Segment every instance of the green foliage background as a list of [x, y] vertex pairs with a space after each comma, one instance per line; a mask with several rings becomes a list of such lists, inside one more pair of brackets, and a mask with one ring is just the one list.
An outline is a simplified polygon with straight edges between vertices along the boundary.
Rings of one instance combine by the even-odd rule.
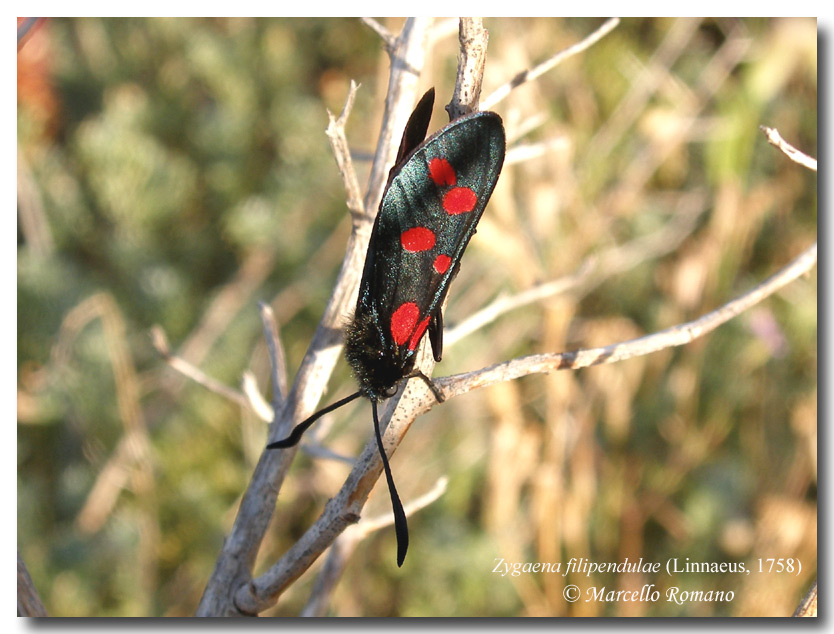
[[[18, 55], [18, 546], [50, 614], [58, 616], [192, 615], [267, 434], [254, 414], [178, 376], [154, 352], [148, 331], [159, 324], [176, 352], [232, 388], [249, 369], [267, 393], [269, 371], [256, 302], [269, 301], [276, 311], [292, 374], [301, 358], [329, 295], [349, 230], [343, 190], [324, 132], [327, 109], [340, 112], [351, 78], [362, 84], [348, 128], [362, 184], [376, 139], [389, 65], [378, 36], [356, 19], [53, 19], [42, 25]], [[393, 530], [373, 534], [357, 550], [328, 610], [336, 615], [789, 615], [816, 574], [816, 273], [692, 345], [610, 367], [527, 379], [456, 399], [420, 419], [392, 463], [405, 499], [424, 493], [441, 474], [450, 477], [446, 495], [410, 520], [413, 541], [406, 567], [395, 569]], [[689, 193], [707, 209], [679, 247], [605, 278], [592, 288], [512, 312], [453, 347], [435, 373], [446, 375], [529, 353], [604, 345], [668, 327], [711, 310], [771, 275], [816, 239], [816, 177], [768, 147], [757, 125], [773, 125], [796, 146], [816, 156], [816, 24], [814, 20], [708, 20], [626, 19], [609, 37], [496, 105], [510, 132], [510, 147], [556, 138], [566, 142], [529, 161], [507, 166], [451, 295], [447, 323], [459, 321], [496, 297], [574, 272], [586, 258], [661, 229]], [[584, 577], [492, 574], [496, 561], [568, 561], [572, 556], [599, 561], [645, 560], [756, 561], [760, 557], [799, 558], [804, 569], [797, 575], [596, 576], [593, 586], [637, 590], [644, 584], [735, 591], [732, 603], [567, 604], [560, 594], [565, 583], [592, 584]], [[596, 29], [600, 19], [486, 19], [491, 38], [484, 94]], [[261, 568], [283, 552], [317, 516], [348, 473], [343, 464], [300, 457], [279, 499], [277, 518], [261, 551]], [[437, 128], [454, 80], [457, 43], [454, 28], [434, 44], [421, 85], [438, 89]], [[354, 456], [370, 434], [367, 406], [359, 405], [337, 416], [333, 449]], [[315, 577], [307, 574], [281, 599], [276, 614], [298, 614]], [[622, 106], [647, 77], [655, 82], [628, 116]], [[332, 380], [328, 397], [347, 392], [352, 381], [343, 366]], [[370, 499], [368, 515], [387, 512], [385, 492]], [[535, 114], [541, 119], [529, 132], [522, 125]], [[604, 144], [599, 132], [621, 129]], [[729, 57], [727, 75], [715, 71]]]

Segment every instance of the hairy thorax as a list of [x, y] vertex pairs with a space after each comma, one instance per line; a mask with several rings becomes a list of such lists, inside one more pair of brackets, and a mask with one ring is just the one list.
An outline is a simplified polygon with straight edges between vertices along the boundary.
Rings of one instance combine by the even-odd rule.
[[354, 373], [363, 395], [373, 400], [380, 400], [392, 396], [402, 378], [411, 372], [414, 364], [414, 355], [409, 351], [404, 355], [400, 355], [400, 350], [392, 341], [389, 335], [385, 338], [379, 317], [372, 312], [358, 312], [353, 321], [348, 325], [345, 335], [345, 356]]

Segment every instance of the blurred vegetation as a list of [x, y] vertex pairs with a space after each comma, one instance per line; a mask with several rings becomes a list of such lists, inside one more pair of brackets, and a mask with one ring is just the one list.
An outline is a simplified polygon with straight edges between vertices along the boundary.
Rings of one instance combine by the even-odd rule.
[[[362, 84], [348, 130], [364, 183], [384, 99], [388, 63], [378, 36], [356, 19], [54, 19], [40, 25], [18, 55], [18, 547], [50, 614], [57, 616], [192, 615], [267, 433], [261, 420], [168, 369], [150, 345], [149, 328], [160, 325], [178, 354], [233, 388], [249, 369], [267, 394], [269, 369], [256, 302], [269, 301], [276, 311], [292, 372], [300, 360], [330, 292], [349, 230], [342, 186], [324, 133], [327, 109], [340, 112], [351, 78]], [[816, 574], [816, 272], [711, 334], [684, 347], [606, 367], [529, 378], [480, 391], [435, 408], [414, 427], [391, 463], [404, 500], [422, 494], [443, 474], [450, 478], [446, 495], [411, 519], [412, 544], [406, 566], [397, 571], [393, 530], [375, 533], [360, 546], [332, 600], [329, 614], [374, 616], [647, 615], [790, 615]], [[601, 42], [496, 105], [507, 126], [510, 148], [556, 138], [559, 142], [538, 158], [507, 166], [450, 296], [447, 323], [454, 324], [496, 297], [574, 272], [587, 258], [659, 231], [688, 205], [702, 214], [679, 246], [600, 278], [597, 285], [515, 311], [451, 347], [435, 373], [446, 376], [525, 354], [603, 345], [653, 332], [710, 311], [777, 271], [816, 239], [816, 176], [786, 160], [756, 129], [766, 123], [812, 157], [817, 153], [816, 21], [627, 19]], [[599, 19], [487, 19], [491, 37], [483, 94], [595, 30]], [[753, 564], [760, 557], [800, 558], [802, 574], [519, 575], [492, 574], [497, 560], [566, 562], [574, 556], [601, 562], [669, 559]], [[287, 549], [316, 517], [348, 473], [347, 465], [298, 456], [262, 551], [259, 569]], [[565, 583], [630, 590], [652, 582], [659, 589], [733, 590], [728, 603], [565, 603]], [[458, 46], [454, 29], [434, 45], [421, 85], [439, 89], [434, 129], [452, 90]], [[365, 402], [340, 413], [327, 444], [353, 456], [371, 434], [369, 411]], [[307, 600], [317, 565], [284, 596], [273, 613], [296, 615]], [[327, 401], [354, 388], [343, 363], [331, 382]], [[384, 486], [370, 499], [367, 514], [388, 512]]]

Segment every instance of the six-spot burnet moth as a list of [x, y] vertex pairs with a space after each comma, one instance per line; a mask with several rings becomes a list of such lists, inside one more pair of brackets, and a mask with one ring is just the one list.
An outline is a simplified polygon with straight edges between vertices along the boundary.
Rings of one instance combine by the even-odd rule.
[[434, 358], [439, 363], [442, 355], [442, 305], [460, 260], [493, 191], [502, 168], [505, 152], [505, 136], [501, 118], [493, 112], [478, 112], [456, 119], [425, 140], [434, 102], [434, 89], [430, 89], [419, 102], [406, 125], [395, 163], [392, 167], [370, 238], [356, 309], [345, 335], [345, 355], [358, 381], [359, 391], [320, 410], [294, 428], [287, 438], [267, 445], [268, 449], [295, 446], [304, 431], [321, 416], [363, 395], [371, 401], [375, 434], [392, 501], [398, 545], [397, 565], [403, 564], [408, 544], [407, 523], [380, 435], [377, 403], [394, 395], [403, 379], [421, 377], [441, 402], [442, 397], [428, 377], [414, 368], [416, 351], [423, 336], [428, 330]]

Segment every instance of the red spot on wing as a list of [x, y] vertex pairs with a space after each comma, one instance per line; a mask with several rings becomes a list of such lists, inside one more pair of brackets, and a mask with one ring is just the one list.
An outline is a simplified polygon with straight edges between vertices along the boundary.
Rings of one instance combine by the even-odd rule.
[[443, 199], [443, 207], [445, 211], [451, 215], [467, 213], [473, 210], [477, 203], [477, 197], [473, 190], [467, 187], [455, 187], [446, 193]]
[[394, 312], [391, 318], [391, 332], [396, 344], [401, 346], [407, 341], [414, 331], [419, 315], [419, 308], [414, 302], [406, 302], [399, 306]]
[[440, 274], [444, 274], [449, 268], [451, 263], [451, 258], [447, 255], [441, 254], [436, 257], [434, 261], [433, 266], [436, 272]]
[[406, 251], [413, 252], [419, 252], [429, 250], [434, 246], [436, 239], [434, 232], [425, 227], [415, 227], [404, 231], [401, 235], [401, 244]]
[[454, 169], [445, 158], [433, 158], [429, 163], [429, 167], [430, 175], [434, 183], [439, 186], [454, 186], [456, 183], [456, 175]]
[[430, 316], [427, 316], [418, 324], [411, 337], [408, 344], [408, 350], [415, 350], [426, 329], [428, 325], [430, 320]]

